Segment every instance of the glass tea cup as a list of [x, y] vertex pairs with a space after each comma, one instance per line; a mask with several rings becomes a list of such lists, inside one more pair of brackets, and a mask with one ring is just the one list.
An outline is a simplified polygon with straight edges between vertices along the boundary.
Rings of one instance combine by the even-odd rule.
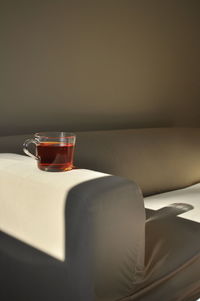
[[[23, 145], [23, 151], [29, 156], [37, 160], [38, 166], [40, 170], [47, 171], [51, 171], [55, 172], [68, 171], [73, 169], [73, 165], [74, 151], [76, 138], [75, 134], [71, 133], [63, 132], [42, 132], [34, 134], [33, 138], [26, 140]], [[36, 155], [32, 154], [28, 149], [28, 148], [31, 143], [36, 144]]]

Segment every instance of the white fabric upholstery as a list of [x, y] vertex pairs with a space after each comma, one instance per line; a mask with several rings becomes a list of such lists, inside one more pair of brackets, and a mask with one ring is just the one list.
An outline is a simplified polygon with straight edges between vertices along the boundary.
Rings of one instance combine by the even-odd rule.
[[61, 260], [65, 260], [65, 217], [64, 215], [67, 195], [71, 188], [86, 181], [110, 175], [85, 169], [76, 169], [71, 171], [54, 173], [42, 171], [38, 169], [35, 161], [28, 157], [15, 154], [0, 154], [0, 230], [44, 252]]
[[183, 218], [197, 222], [200, 222], [200, 183], [199, 183], [183, 189], [181, 189], [177, 190], [159, 194], [144, 198], [145, 206], [145, 208], [155, 210], [160, 210], [161, 208], [168, 207], [171, 205], [177, 208], [179, 207], [180, 208], [180, 212], [182, 211], [183, 212], [179, 214], [178, 213], [179, 217]]

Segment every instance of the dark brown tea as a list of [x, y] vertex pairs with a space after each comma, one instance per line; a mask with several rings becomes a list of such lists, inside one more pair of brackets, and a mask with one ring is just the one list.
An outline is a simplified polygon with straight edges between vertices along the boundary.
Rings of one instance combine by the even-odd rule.
[[38, 166], [41, 170], [50, 171], [65, 171], [70, 170], [74, 167], [73, 166], [74, 144], [70, 144], [54, 142], [44, 142], [37, 145]]

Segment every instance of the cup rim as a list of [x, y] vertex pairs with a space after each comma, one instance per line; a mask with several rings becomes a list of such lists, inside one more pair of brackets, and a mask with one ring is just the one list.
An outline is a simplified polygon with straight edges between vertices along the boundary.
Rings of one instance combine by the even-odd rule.
[[76, 138], [76, 135], [75, 134], [71, 132], [57, 131], [54, 131], [50, 132], [38, 132], [33, 135], [37, 138], [47, 138], [56, 139], [61, 138], [63, 139]]

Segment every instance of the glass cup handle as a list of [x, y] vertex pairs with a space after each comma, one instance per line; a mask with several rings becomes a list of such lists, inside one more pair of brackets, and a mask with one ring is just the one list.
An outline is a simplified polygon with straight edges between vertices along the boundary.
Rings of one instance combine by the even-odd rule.
[[36, 145], [36, 144], [40, 142], [35, 138], [30, 138], [32, 139], [28, 139], [24, 142], [23, 147], [23, 149], [24, 153], [33, 158], [37, 160], [39, 159], [36, 155], [32, 154], [28, 149], [28, 146], [32, 143]]

